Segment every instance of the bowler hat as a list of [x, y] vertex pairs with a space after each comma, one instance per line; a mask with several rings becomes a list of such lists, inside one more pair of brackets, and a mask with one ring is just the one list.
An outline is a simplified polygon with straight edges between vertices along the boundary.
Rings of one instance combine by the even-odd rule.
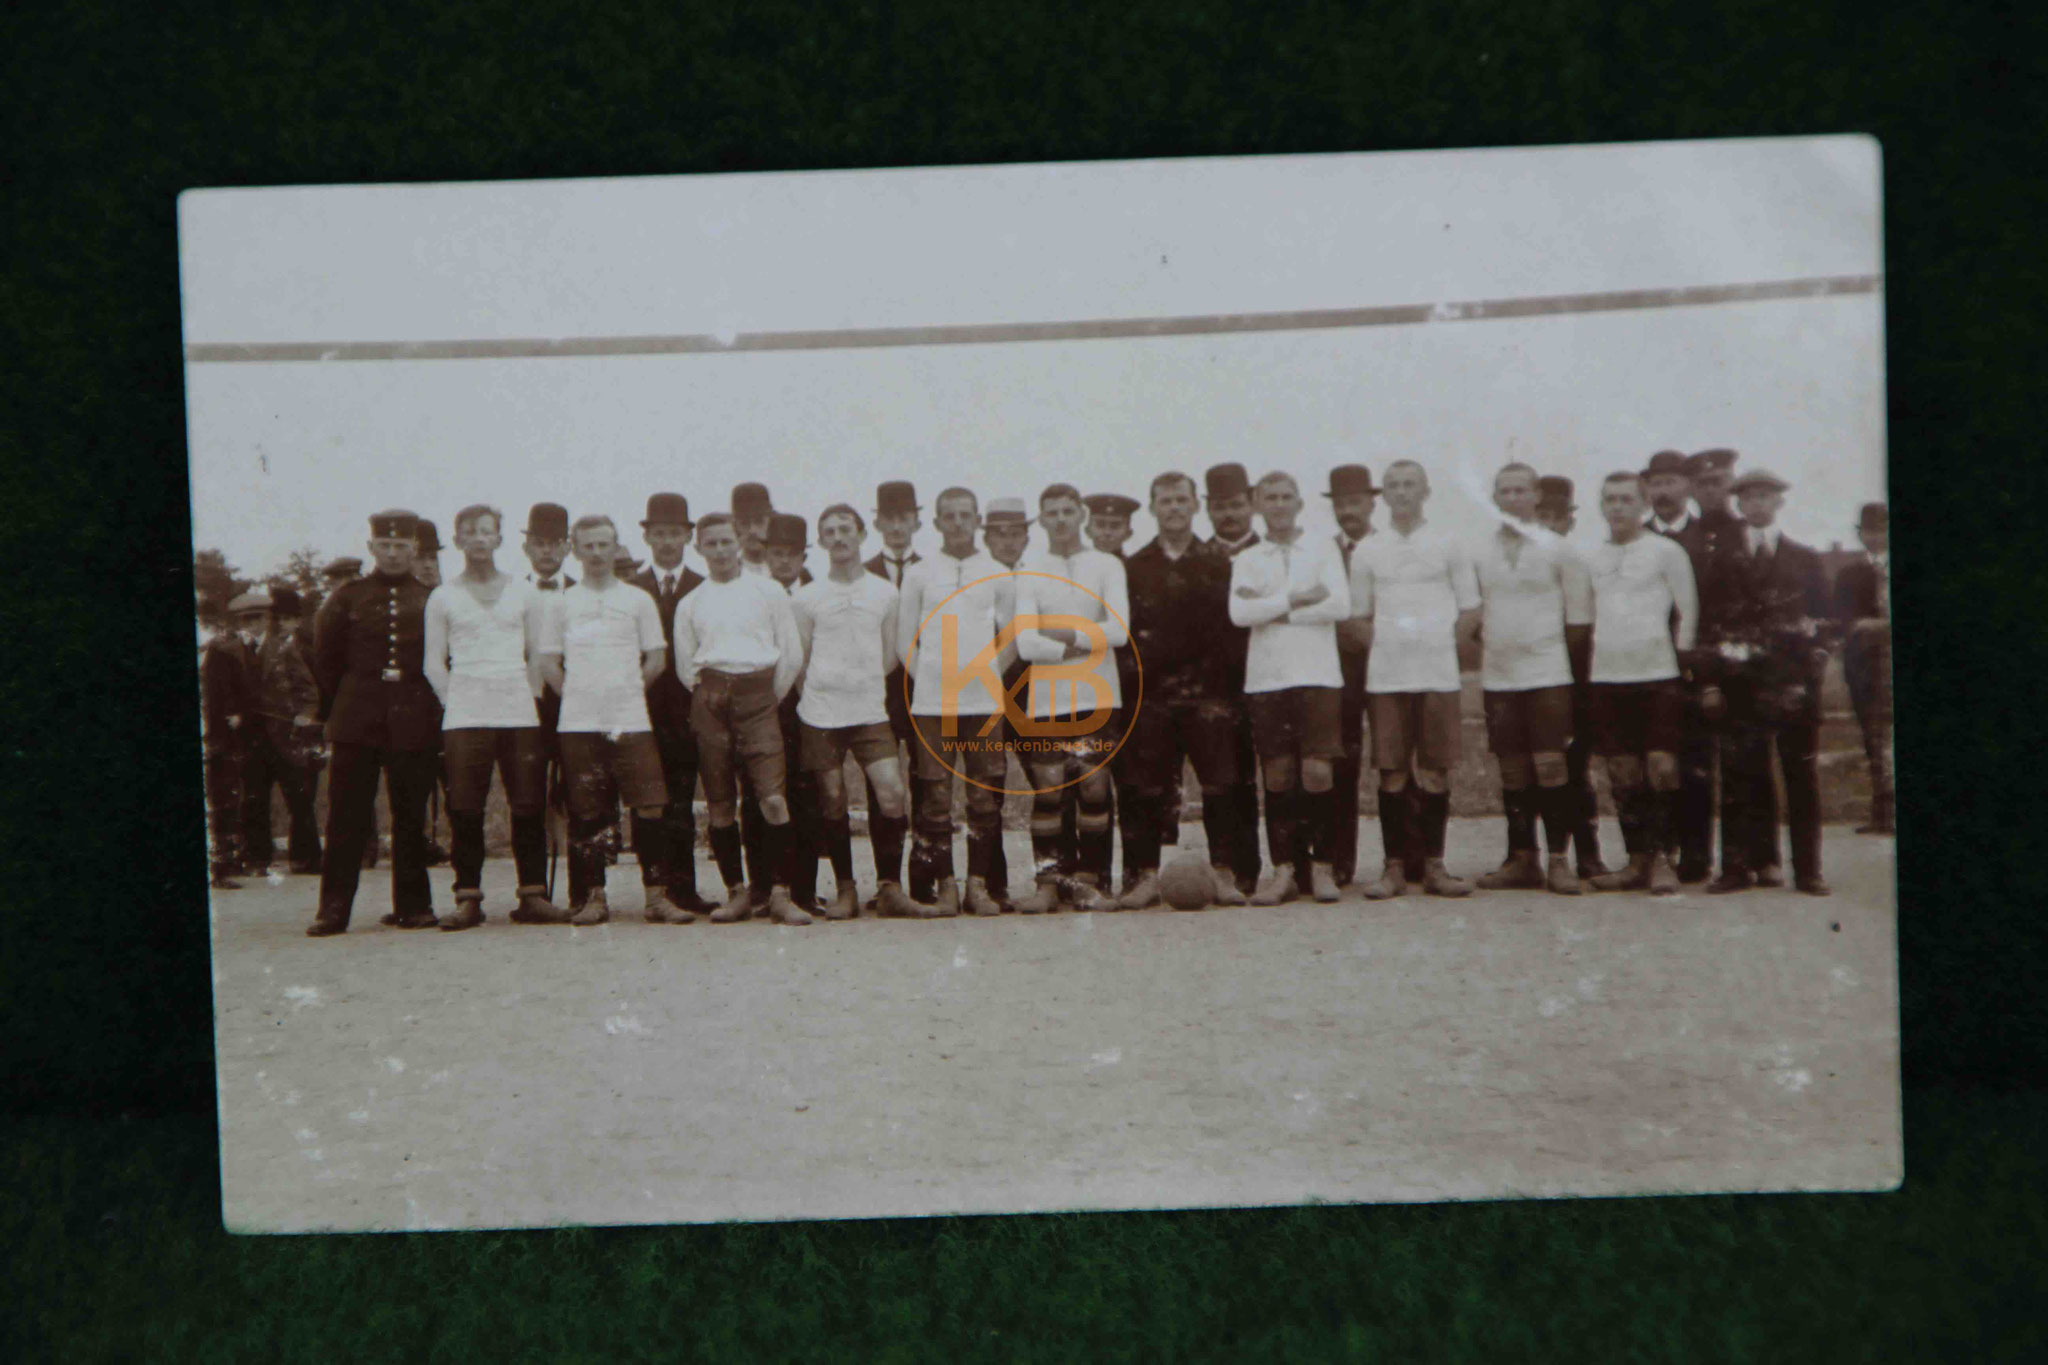
[[1329, 488], [1325, 496], [1331, 498], [1360, 494], [1376, 494], [1380, 491], [1374, 487], [1368, 466], [1354, 464], [1345, 464], [1332, 468], [1329, 477]]
[[684, 496], [676, 493], [655, 493], [648, 498], [645, 517], [641, 523], [643, 529], [654, 526], [676, 526], [688, 530], [692, 525], [687, 501]]
[[771, 547], [802, 549], [807, 547], [807, 524], [804, 518], [793, 514], [778, 513], [771, 515], [764, 543]]
[[1642, 472], [1645, 477], [1668, 474], [1691, 477], [1691, 461], [1683, 453], [1673, 450], [1663, 450], [1653, 455]]
[[1251, 483], [1243, 464], [1231, 462], [1212, 466], [1205, 473], [1205, 492], [1208, 499], [1213, 500], [1249, 497]]
[[533, 505], [530, 510], [524, 534], [546, 541], [559, 541], [568, 539], [570, 521], [567, 509], [562, 505], [550, 502], [541, 502]]
[[1757, 468], [1741, 476], [1732, 483], [1731, 491], [1739, 494], [1747, 488], [1756, 487], [1766, 487], [1774, 491], [1783, 492], [1790, 488], [1790, 483], [1766, 469]]
[[1726, 448], [1716, 448], [1697, 452], [1689, 457], [1685, 471], [1689, 477], [1697, 478], [1702, 474], [1712, 472], [1725, 472], [1733, 468], [1739, 457], [1736, 451]]
[[984, 527], [1008, 525], [1028, 526], [1031, 522], [1024, 499], [1016, 497], [999, 497], [991, 500], [983, 520]]
[[1884, 502], [1871, 502], [1861, 506], [1857, 530], [1865, 532], [1888, 532], [1888, 507]]
[[370, 519], [370, 530], [372, 538], [410, 539], [416, 537], [421, 521], [413, 512], [402, 509], [388, 509], [373, 515]]
[[1099, 493], [1086, 496], [1082, 501], [1092, 515], [1106, 515], [1128, 518], [1141, 506], [1137, 500], [1126, 495], [1111, 493]]
[[423, 554], [437, 554], [442, 548], [436, 524], [429, 519], [421, 518], [416, 522], [415, 538], [418, 551]]
[[771, 513], [773, 509], [771, 497], [766, 485], [756, 482], [747, 482], [734, 485], [731, 495], [731, 514], [738, 519], [750, 519]]
[[1573, 481], [1567, 477], [1551, 475], [1539, 477], [1537, 483], [1539, 507], [1557, 510], [1575, 510]]
[[331, 580], [353, 578], [361, 574], [362, 562], [359, 557], [346, 556], [337, 558], [326, 565], [322, 571], [323, 578]]
[[907, 512], [914, 513], [921, 510], [917, 500], [914, 485], [908, 481], [886, 481], [878, 485], [876, 491], [876, 512], [880, 515], [898, 514]]
[[295, 589], [288, 587], [281, 587], [272, 589], [270, 603], [272, 612], [284, 617], [297, 617], [303, 614], [304, 606], [302, 597]]

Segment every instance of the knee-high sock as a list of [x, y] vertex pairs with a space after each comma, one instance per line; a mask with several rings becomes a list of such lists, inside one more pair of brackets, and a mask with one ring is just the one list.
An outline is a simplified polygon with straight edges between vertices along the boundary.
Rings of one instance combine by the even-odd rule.
[[1428, 794], [1412, 781], [1406, 790], [1409, 807], [1407, 866], [1411, 881], [1420, 878], [1429, 855], [1428, 850], [1432, 832]]
[[900, 884], [902, 880], [903, 847], [906, 833], [906, 820], [902, 817], [884, 815], [871, 811], [869, 821], [871, 845], [878, 882], [895, 882]]
[[1064, 820], [1062, 792], [1041, 792], [1035, 794], [1030, 819], [1030, 838], [1034, 862], [1034, 877], [1041, 880], [1058, 875], [1067, 870], [1063, 864]]
[[1214, 792], [1204, 790], [1202, 805], [1202, 821], [1210, 864], [1214, 867], [1231, 867], [1232, 854], [1237, 845], [1237, 810], [1228, 789]]
[[763, 858], [771, 886], [778, 886], [787, 891], [790, 887], [798, 853], [796, 832], [791, 821], [775, 825], [764, 820], [761, 832], [761, 846]]
[[1159, 812], [1160, 797], [1157, 792], [1127, 785], [1118, 800], [1124, 841], [1124, 866], [1127, 874], [1141, 875], [1158, 869], [1161, 857], [1161, 820]]
[[1582, 774], [1577, 782], [1567, 784], [1572, 793], [1574, 816], [1573, 834], [1578, 862], [1583, 866], [1601, 863], [1598, 827], [1599, 811], [1597, 794], [1589, 775]]
[[1426, 859], [1440, 859], [1444, 856], [1447, 828], [1449, 797], [1447, 792], [1422, 792], [1420, 797], [1423, 831], [1423, 847]]
[[1530, 790], [1537, 812], [1541, 815], [1545, 851], [1552, 856], [1562, 856], [1567, 852], [1578, 817], [1579, 793], [1567, 783], [1556, 786], [1538, 786]]
[[1675, 825], [1674, 815], [1677, 794], [1671, 791], [1645, 787], [1642, 791], [1644, 802], [1642, 851], [1653, 855], [1675, 853]]
[[709, 831], [709, 840], [715, 861], [728, 893], [743, 885], [745, 879], [741, 833], [737, 824], [719, 825], [714, 824]]
[[587, 818], [571, 815], [570, 820], [570, 844], [569, 855], [571, 904], [580, 906], [592, 891], [604, 889], [607, 863], [606, 846], [610, 825], [608, 816]]
[[1002, 827], [1000, 806], [992, 809], [969, 811], [967, 845], [967, 872], [969, 876], [982, 878], [992, 894], [1000, 894], [1007, 875], [1006, 866], [1000, 858]]
[[546, 818], [544, 809], [523, 812], [515, 810], [511, 814], [511, 836], [518, 884], [522, 887], [545, 886], [547, 864], [546, 835]]
[[668, 830], [665, 816], [648, 817], [635, 810], [631, 816], [632, 837], [640, 867], [640, 877], [643, 887], [666, 887], [668, 882], [667, 850]]
[[835, 877], [840, 885], [851, 885], [854, 879], [850, 827], [850, 821], [844, 814], [833, 819], [822, 821], [826, 848]]
[[453, 835], [450, 857], [454, 872], [454, 885], [457, 890], [478, 888], [485, 852], [484, 811], [458, 811], [450, 809], [449, 816]]
[[1645, 829], [1647, 817], [1645, 796], [1647, 790], [1639, 785], [1612, 789], [1625, 849], [1632, 856], [1652, 852], [1645, 840]]
[[1410, 817], [1412, 812], [1407, 790], [1391, 791], [1382, 788], [1378, 794], [1379, 822], [1382, 835], [1384, 862], [1388, 869], [1405, 872], [1408, 854]]
[[1305, 846], [1311, 862], [1330, 863], [1334, 836], [1336, 805], [1336, 793], [1332, 790], [1313, 792], [1304, 790], [1298, 794], [1300, 845]]
[[1508, 788], [1504, 786], [1502, 792], [1507, 828], [1509, 856], [1536, 849], [1535, 818], [1541, 799], [1530, 787]]
[[1110, 887], [1114, 853], [1114, 823], [1109, 794], [1105, 793], [1099, 800], [1080, 794], [1076, 800], [1076, 859], [1078, 872], [1094, 876], [1097, 886]]
[[1269, 788], [1265, 792], [1266, 804], [1265, 817], [1268, 851], [1271, 864], [1276, 869], [1294, 870], [1297, 847], [1296, 829], [1297, 793], [1292, 787], [1283, 791]]

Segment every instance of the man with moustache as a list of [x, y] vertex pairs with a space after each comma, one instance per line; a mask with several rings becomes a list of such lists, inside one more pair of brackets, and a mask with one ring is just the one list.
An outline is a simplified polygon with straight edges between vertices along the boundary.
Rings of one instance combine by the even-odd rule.
[[870, 837], [878, 885], [874, 906], [883, 916], [905, 916], [917, 913], [902, 887], [903, 844], [907, 830], [907, 795], [883, 689], [889, 665], [897, 660], [898, 593], [882, 576], [866, 571], [858, 556], [867, 529], [857, 509], [837, 503], [819, 515], [818, 534], [829, 563], [825, 577], [800, 587], [791, 598], [805, 656], [798, 710], [800, 760], [816, 786], [824, 845], [835, 874], [835, 895], [823, 911], [830, 920], [852, 919], [858, 910], [843, 766], [851, 753], [876, 797], [869, 809]]
[[774, 510], [770, 493], [766, 485], [756, 482], [745, 482], [732, 487], [730, 502], [733, 527], [740, 543], [743, 571], [765, 575], [769, 573], [767, 535]]
[[[1356, 625], [1348, 619], [1338, 625], [1339, 662], [1343, 681], [1339, 719], [1343, 751], [1333, 764], [1334, 828], [1331, 849], [1332, 874], [1341, 889], [1355, 880], [1361, 779], [1364, 762], [1365, 676], [1369, 652]], [[1344, 464], [1331, 469], [1326, 496], [1339, 529], [1334, 539], [1347, 575], [1358, 545], [1372, 532], [1371, 520], [1378, 490], [1373, 486], [1370, 470], [1364, 465]]]
[[1229, 615], [1231, 561], [1225, 552], [1193, 534], [1193, 520], [1199, 503], [1193, 478], [1170, 471], [1152, 480], [1149, 505], [1159, 535], [1125, 560], [1131, 636], [1144, 665], [1144, 693], [1119, 760], [1126, 762], [1126, 785], [1118, 801], [1136, 817], [1124, 827], [1126, 866], [1138, 875], [1119, 903], [1140, 910], [1159, 901], [1160, 820], [1152, 818], [1181, 787], [1183, 753], [1191, 761], [1203, 793], [1202, 818], [1211, 867], [1212, 904], [1244, 905], [1230, 859], [1238, 846], [1236, 788], [1237, 706], [1227, 688], [1227, 655], [1215, 647], [1215, 633]]
[[313, 665], [331, 756], [327, 842], [317, 911], [307, 935], [320, 938], [347, 931], [360, 876], [364, 843], [373, 833], [373, 810], [379, 776], [383, 776], [392, 819], [392, 912], [387, 922], [404, 929], [436, 927], [425, 857], [426, 802], [438, 775], [442, 709], [424, 673], [424, 615], [429, 590], [414, 574], [418, 517], [409, 511], [394, 508], [371, 517], [368, 546], [376, 571], [335, 590], [316, 618]]
[[[665, 892], [669, 903], [691, 913], [707, 913], [715, 907], [701, 896], [696, 886], [694, 797], [698, 770], [697, 742], [690, 723], [691, 698], [677, 670], [673, 643], [675, 614], [680, 603], [705, 579], [686, 564], [686, 550], [694, 528], [687, 499], [680, 493], [663, 492], [650, 495], [640, 527], [652, 561], [629, 581], [655, 600], [668, 653], [664, 670], [647, 689], [646, 702], [670, 802], [662, 819], [668, 853]], [[657, 869], [642, 861], [643, 887]]]
[[[569, 555], [569, 514], [564, 506], [549, 501], [532, 504], [522, 536], [522, 551], [530, 566], [525, 580], [542, 594], [546, 612], [559, 610], [560, 594], [577, 583], [574, 576], [563, 571]], [[535, 679], [535, 700], [548, 764], [546, 825], [550, 849], [549, 895], [553, 894], [553, 856], [567, 840], [565, 791], [562, 782], [557, 726], [561, 703], [560, 694], [542, 678]]]
[[[1231, 791], [1236, 810], [1234, 825], [1237, 841], [1231, 860], [1240, 890], [1248, 894], [1257, 887], [1261, 865], [1258, 842], [1260, 815], [1260, 778], [1250, 713], [1245, 704], [1245, 662], [1250, 632], [1231, 624], [1227, 616], [1216, 623], [1218, 646], [1225, 658], [1225, 688], [1237, 709], [1236, 784]], [[1204, 474], [1205, 504], [1213, 535], [1209, 543], [1232, 560], [1259, 541], [1252, 520], [1251, 481], [1242, 464], [1228, 461], [1211, 467]]]
[[[915, 535], [921, 528], [921, 510], [913, 482], [892, 479], [877, 485], [875, 500], [875, 528], [882, 538], [883, 548], [865, 562], [865, 569], [899, 591], [910, 568], [922, 560], [913, 547]], [[910, 809], [915, 811], [919, 800], [914, 751], [916, 740], [908, 709], [906, 678], [898, 656], [891, 656], [885, 684], [885, 699], [891, 728], [898, 742], [902, 770], [908, 781]], [[870, 781], [866, 787], [870, 819], [880, 808], [880, 796]], [[908, 895], [929, 902], [934, 889], [911, 884]], [[869, 909], [879, 908], [871, 900]]]
[[[997, 733], [1003, 714], [1000, 675], [970, 667], [979, 654], [990, 650], [1016, 613], [1014, 581], [994, 559], [974, 546], [980, 523], [978, 500], [970, 490], [954, 486], [940, 494], [935, 504], [941, 551], [909, 570], [899, 601], [898, 643], [914, 682], [910, 709], [919, 739], [918, 761], [927, 786], [916, 819], [913, 859], [928, 868], [936, 887], [936, 910], [941, 916], [960, 913], [961, 895], [953, 858], [952, 780], [956, 770], [968, 779], [968, 870], [971, 910], [987, 914], [993, 853], [1001, 837], [999, 795], [1006, 782], [1006, 757]], [[950, 619], [954, 658], [947, 658], [947, 632]]]
[[[1597, 794], [1590, 775], [1590, 759], [1594, 748], [1593, 721], [1589, 707], [1588, 671], [1590, 667], [1591, 637], [1575, 638], [1568, 634], [1567, 645], [1573, 676], [1573, 737], [1566, 751], [1568, 785], [1575, 794], [1573, 838], [1577, 874], [1582, 882], [1609, 874], [1601, 856], [1598, 828], [1599, 811]], [[1568, 477], [1547, 475], [1538, 479], [1538, 501], [1534, 521], [1561, 538], [1569, 538], [1575, 526], [1574, 483]]]
[[1865, 746], [1872, 789], [1871, 819], [1856, 830], [1860, 834], [1894, 834], [1895, 828], [1892, 753], [1892, 712], [1890, 666], [1890, 605], [1887, 507], [1880, 501], [1862, 506], [1856, 530], [1866, 557], [1841, 568], [1834, 584], [1834, 617], [1837, 630], [1844, 635], [1844, 673]]
[[1744, 523], [1731, 506], [1733, 470], [1740, 457], [1736, 451], [1725, 447], [1700, 451], [1686, 458], [1684, 471], [1688, 480], [1691, 499], [1700, 520], [1710, 533], [1717, 535], [1740, 534]]

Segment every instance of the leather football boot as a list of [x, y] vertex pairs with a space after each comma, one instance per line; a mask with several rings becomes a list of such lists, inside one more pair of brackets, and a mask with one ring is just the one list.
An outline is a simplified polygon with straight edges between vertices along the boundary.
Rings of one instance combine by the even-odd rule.
[[985, 917], [1001, 915], [1001, 908], [986, 886], [985, 877], [971, 874], [967, 880], [963, 901], [963, 908], [968, 914]]
[[570, 921], [573, 925], [587, 927], [603, 924], [609, 920], [610, 914], [607, 894], [603, 888], [592, 889], [586, 900], [576, 911]]
[[1214, 906], [1242, 906], [1247, 904], [1246, 894], [1238, 887], [1234, 871], [1227, 865], [1212, 865], [1211, 871], [1213, 887], [1211, 901]]
[[1429, 895], [1454, 898], [1468, 896], [1473, 892], [1472, 882], [1449, 874], [1441, 858], [1426, 859], [1423, 880], [1423, 889]]
[[1537, 889], [1547, 884], [1544, 872], [1538, 863], [1534, 848], [1512, 852], [1500, 867], [1477, 878], [1477, 888], [1488, 890]]

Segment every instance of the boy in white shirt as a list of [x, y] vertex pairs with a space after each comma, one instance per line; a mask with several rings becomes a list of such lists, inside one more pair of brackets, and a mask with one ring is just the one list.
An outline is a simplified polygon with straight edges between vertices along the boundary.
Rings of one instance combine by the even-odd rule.
[[1267, 836], [1271, 866], [1250, 899], [1253, 905], [1278, 905], [1301, 894], [1295, 869], [1297, 850], [1307, 851], [1312, 895], [1321, 903], [1340, 898], [1330, 863], [1334, 814], [1334, 762], [1342, 754], [1341, 717], [1342, 679], [1335, 624], [1351, 615], [1350, 593], [1340, 552], [1331, 537], [1306, 535], [1297, 523], [1303, 503], [1295, 478], [1275, 471], [1258, 480], [1253, 498], [1266, 527], [1264, 538], [1241, 551], [1232, 562], [1229, 614], [1232, 624], [1250, 628], [1244, 685], [1265, 791]]
[[1381, 899], [1405, 893], [1409, 861], [1422, 863], [1424, 890], [1440, 896], [1468, 896], [1472, 883], [1450, 876], [1442, 864], [1449, 805], [1449, 774], [1458, 759], [1461, 723], [1458, 642], [1478, 629], [1480, 601], [1472, 558], [1464, 548], [1425, 522], [1422, 512], [1430, 491], [1426, 472], [1416, 461], [1399, 459], [1385, 469], [1381, 494], [1390, 511], [1388, 529], [1365, 539], [1353, 553], [1350, 582], [1358, 632], [1369, 651], [1366, 687], [1375, 765], [1380, 774], [1379, 807], [1385, 857], [1383, 876], [1363, 891], [1368, 898]]
[[[1031, 823], [1036, 888], [1017, 908], [1020, 913], [1047, 913], [1065, 906], [1086, 911], [1116, 909], [1116, 901], [1103, 894], [1101, 870], [1110, 864], [1113, 833], [1109, 760], [1122, 730], [1117, 711], [1122, 701], [1115, 649], [1128, 643], [1129, 608], [1124, 567], [1118, 558], [1081, 542], [1086, 512], [1080, 493], [1070, 484], [1050, 484], [1041, 494], [1039, 522], [1047, 537], [1047, 549], [1029, 557], [1015, 579], [1018, 656], [1029, 664], [1024, 711], [1033, 721], [1086, 726], [1080, 732], [1063, 736], [1024, 727], [1022, 755], [1033, 792]], [[1076, 853], [1071, 866], [1062, 858], [1061, 833], [1064, 805], [1076, 801]], [[1059, 624], [1062, 617], [1093, 623], [1093, 627]]]
[[673, 623], [679, 675], [692, 696], [691, 724], [698, 741], [700, 777], [706, 794], [712, 849], [728, 891], [726, 903], [709, 917], [715, 924], [743, 921], [752, 913], [738, 822], [739, 786], [734, 763], [743, 762], [765, 823], [762, 845], [772, 883], [765, 910], [778, 923], [796, 926], [811, 924], [811, 917], [793, 903], [789, 892], [792, 858], [786, 785], [786, 758], [778, 706], [802, 667], [802, 644], [788, 593], [770, 576], [743, 571], [739, 538], [731, 515], [712, 512], [698, 522], [696, 539], [711, 575], [680, 602]]
[[837, 893], [824, 912], [829, 919], [851, 919], [858, 911], [843, 769], [849, 751], [865, 773], [871, 798], [869, 826], [878, 883], [876, 910], [885, 916], [916, 913], [901, 884], [907, 796], [884, 691], [886, 678], [900, 658], [896, 643], [898, 593], [887, 580], [864, 567], [858, 555], [867, 529], [856, 508], [838, 503], [819, 515], [818, 536], [830, 564], [826, 575], [795, 590], [791, 602], [806, 656], [798, 708], [801, 760], [817, 784], [826, 851], [834, 869]]
[[[585, 573], [582, 581], [560, 593], [559, 607], [545, 613], [540, 650], [544, 680], [562, 696], [558, 732], [570, 818], [570, 896], [574, 925], [596, 925], [610, 918], [605, 884], [610, 825], [620, 795], [633, 812], [636, 851], [643, 865], [665, 872], [668, 852], [664, 815], [669, 796], [645, 698], [647, 689], [664, 670], [667, 654], [658, 608], [649, 594], [616, 578], [617, 530], [608, 516], [579, 517], [570, 530], [574, 552]], [[646, 885], [646, 915], [657, 922], [689, 923], [695, 916], [669, 903], [666, 875], [658, 875]]]
[[1644, 526], [1645, 493], [1639, 473], [1611, 473], [1602, 483], [1601, 504], [1611, 538], [1592, 553], [1589, 563], [1594, 601], [1594, 627], [1589, 689], [1598, 738], [1629, 857], [1627, 868], [1591, 879], [1596, 890], [1647, 888], [1657, 895], [1675, 894], [1680, 887], [1672, 859], [1676, 833], [1672, 808], [1681, 779], [1677, 755], [1683, 739], [1684, 707], [1679, 656], [1694, 647], [1699, 603], [1690, 560], [1681, 544]]
[[[1570, 648], [1590, 634], [1591, 600], [1585, 569], [1565, 542], [1534, 521], [1539, 476], [1531, 466], [1517, 462], [1503, 466], [1494, 479], [1494, 501], [1503, 519], [1476, 549], [1475, 567], [1482, 603], [1484, 705], [1490, 746], [1496, 757], [1509, 831], [1509, 855], [1500, 868], [1480, 878], [1477, 885], [1489, 889], [1548, 887], [1557, 894], [1580, 894], [1583, 889], [1567, 857], [1578, 803], [1565, 758], [1573, 730], [1573, 693]], [[1538, 866], [1534, 824], [1540, 814], [1548, 867]]]

